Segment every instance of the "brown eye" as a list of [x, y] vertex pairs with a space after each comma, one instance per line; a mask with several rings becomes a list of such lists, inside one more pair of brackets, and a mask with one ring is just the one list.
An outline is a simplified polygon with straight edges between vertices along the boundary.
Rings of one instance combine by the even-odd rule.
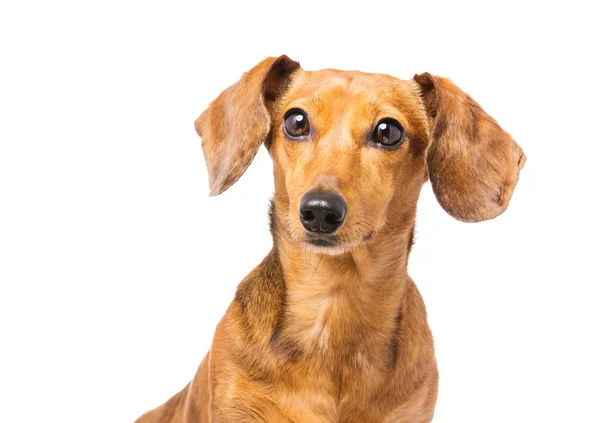
[[390, 118], [386, 118], [378, 122], [372, 136], [372, 141], [381, 147], [388, 148], [398, 147], [402, 142], [404, 138], [404, 129], [400, 123], [395, 120]]
[[305, 112], [299, 109], [292, 109], [285, 114], [284, 119], [284, 126], [283, 124], [284, 131], [288, 137], [293, 138], [300, 138], [308, 134], [309, 130], [309, 125], [308, 118]]

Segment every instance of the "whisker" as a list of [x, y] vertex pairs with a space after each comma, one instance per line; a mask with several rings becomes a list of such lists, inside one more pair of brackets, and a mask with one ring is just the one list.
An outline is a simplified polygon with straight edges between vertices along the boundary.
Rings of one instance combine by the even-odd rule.
[[384, 228], [389, 237], [392, 242], [394, 242], [394, 239], [393, 238], [385, 226], [384, 227]]
[[400, 236], [400, 235], [386, 220], [385, 224], [398, 236]]
[[322, 253], [317, 264], [313, 273], [309, 279], [308, 281], [312, 280], [312, 279], [316, 273], [321, 262], [323, 258], [323, 257]]
[[391, 85], [391, 83], [388, 83], [383, 89], [379, 91], [379, 93], [375, 99], [371, 99], [369, 103], [368, 108], [374, 108], [375, 104], [383, 94]]
[[320, 101], [320, 80], [318, 80], [317, 83], [317, 110], [319, 109]]

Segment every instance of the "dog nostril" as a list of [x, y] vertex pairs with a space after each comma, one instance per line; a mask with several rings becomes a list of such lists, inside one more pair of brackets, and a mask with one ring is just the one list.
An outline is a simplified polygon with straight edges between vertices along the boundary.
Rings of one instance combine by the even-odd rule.
[[326, 215], [325, 220], [326, 223], [334, 225], [338, 223], [339, 223], [339, 221], [338, 216], [332, 213], [330, 213]]
[[309, 222], [313, 221], [315, 217], [313, 212], [309, 210], [306, 210], [301, 213], [304, 220]]

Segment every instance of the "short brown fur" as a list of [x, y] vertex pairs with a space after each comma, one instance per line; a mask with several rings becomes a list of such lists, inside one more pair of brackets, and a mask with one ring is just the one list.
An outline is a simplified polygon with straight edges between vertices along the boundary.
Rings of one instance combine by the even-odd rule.
[[[262, 143], [266, 145], [274, 163], [275, 191], [270, 219], [275, 247], [240, 284], [235, 297], [216, 330], [212, 346], [192, 382], [168, 402], [138, 419], [138, 423], [271, 422], [356, 422], [423, 423], [432, 421], [437, 396], [438, 376], [432, 336], [428, 326], [424, 303], [406, 268], [413, 237], [416, 207], [421, 187], [429, 176], [437, 198], [447, 212], [464, 222], [490, 219], [505, 211], [526, 158], [520, 148], [477, 103], [447, 79], [423, 74], [405, 82], [386, 75], [330, 70], [306, 72], [286, 56], [264, 60], [221, 94], [196, 122], [209, 170], [211, 194], [216, 196], [234, 183], [247, 168]], [[314, 188], [342, 193], [349, 209], [335, 247], [316, 247], [306, 243], [308, 235], [297, 218], [301, 195]], [[398, 120], [406, 130], [405, 142], [393, 152], [377, 148], [365, 141], [376, 123], [387, 116]], [[285, 112], [295, 107], [306, 111], [311, 125], [309, 140], [300, 142], [287, 139], [281, 127]]]

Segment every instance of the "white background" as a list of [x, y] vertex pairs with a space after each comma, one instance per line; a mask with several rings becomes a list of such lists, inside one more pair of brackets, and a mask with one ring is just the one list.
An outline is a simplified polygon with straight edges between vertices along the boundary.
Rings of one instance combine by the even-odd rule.
[[0, 8], [0, 422], [130, 422], [185, 386], [210, 346], [213, 330], [234, 295], [236, 285], [270, 250], [266, 208], [272, 191], [270, 158], [263, 148], [240, 182], [220, 197], [208, 199], [206, 168], [192, 122], [213, 98], [264, 57], [286, 53], [308, 70], [328, 67], [387, 73], [405, 79], [424, 71], [450, 77], [481, 104], [522, 146], [529, 158], [507, 213], [492, 221], [478, 224], [459, 223], [444, 213], [425, 184], [419, 205], [417, 242], [408, 267], [425, 299], [436, 343], [441, 379], [435, 422], [600, 422], [599, 303], [598, 239], [599, 125], [598, 11], [583, 3], [478, 2], [471, 5], [360, 2], [356, 4], [300, 1], [238, 4], [224, 1], [124, 1], [5, 1]]

